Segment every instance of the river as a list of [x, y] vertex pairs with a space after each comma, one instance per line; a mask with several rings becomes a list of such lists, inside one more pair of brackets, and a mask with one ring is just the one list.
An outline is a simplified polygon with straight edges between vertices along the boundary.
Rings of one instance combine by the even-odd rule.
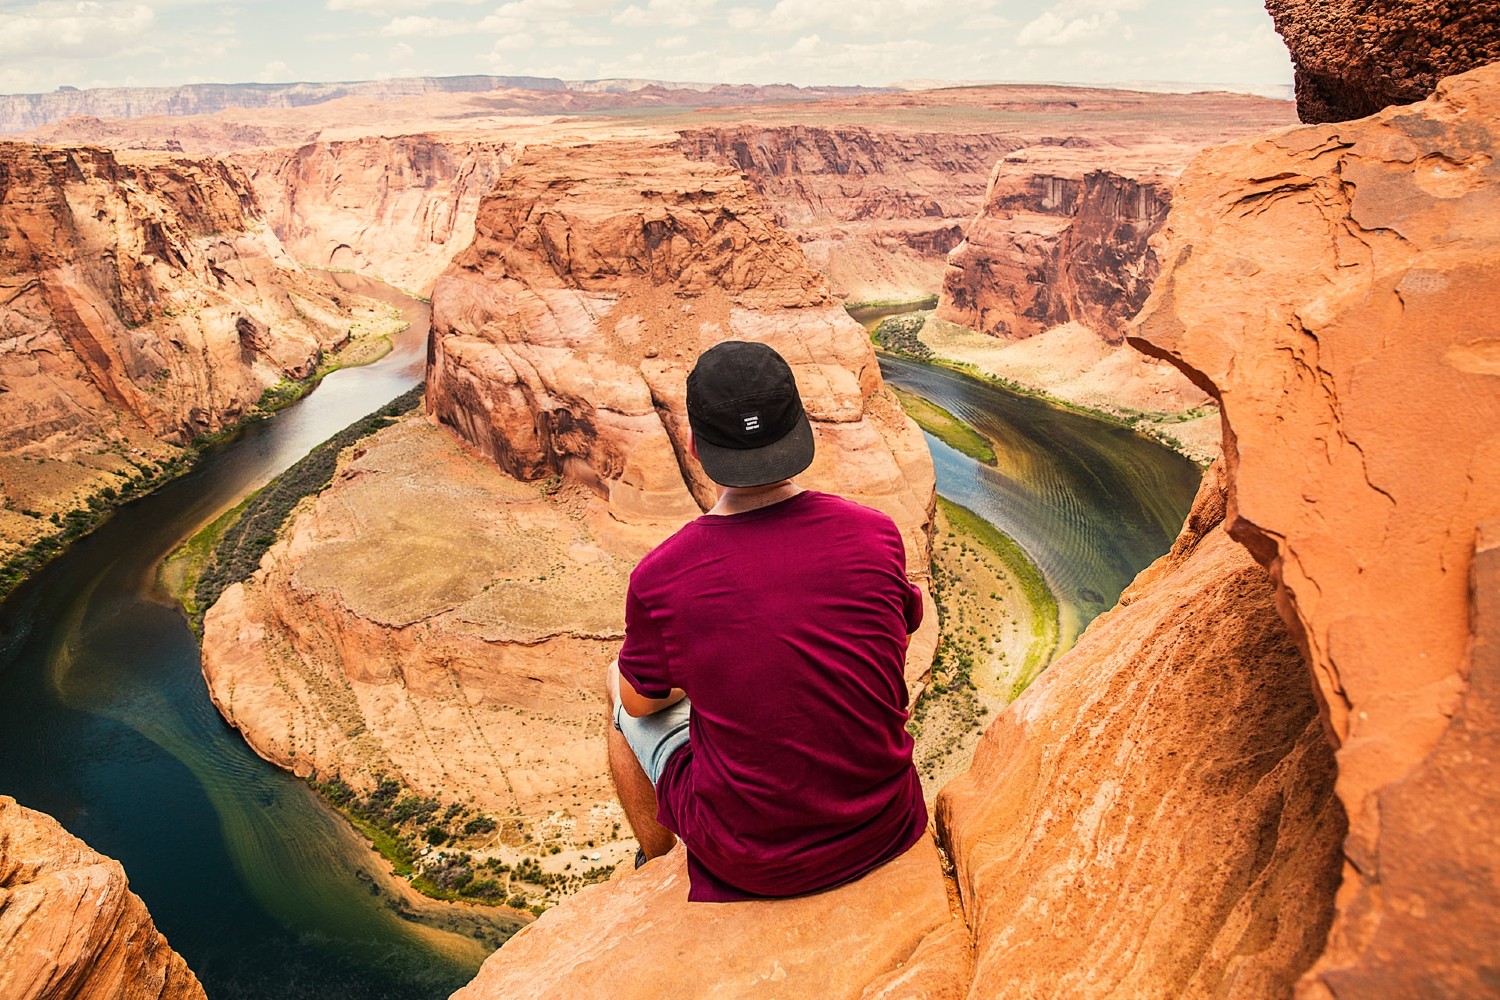
[[[467, 980], [510, 925], [468, 916], [472, 911], [406, 902], [389, 888], [382, 861], [301, 782], [259, 759], [217, 713], [206, 692], [196, 639], [155, 577], [161, 560], [185, 538], [339, 430], [421, 380], [429, 315], [424, 306], [375, 283], [340, 277], [345, 286], [399, 304], [412, 323], [389, 356], [371, 366], [334, 372], [304, 401], [214, 447], [190, 474], [125, 507], [16, 591], [0, 609], [0, 792], [54, 816], [98, 851], [120, 860], [162, 931], [198, 974], [212, 1000], [363, 1000], [443, 997]], [[1197, 468], [1136, 434], [940, 369], [886, 357], [881, 364], [891, 382], [929, 397], [995, 440], [998, 466], [981, 466], [930, 437], [941, 493], [993, 520], [1027, 549], [1060, 597], [1067, 639], [1114, 599], [1135, 572], [1168, 547], [1197, 486]]]
[[[340, 285], [397, 305], [411, 322], [387, 356], [371, 366], [335, 371], [299, 403], [213, 447], [192, 472], [121, 510], [16, 591], [0, 610], [0, 791], [52, 816], [100, 852], [120, 860], [161, 930], [199, 976], [213, 1000], [292, 998], [330, 1000], [445, 996], [471, 977], [491, 947], [431, 922], [462, 924], [463, 911], [422, 921], [398, 914], [381, 859], [301, 782], [260, 759], [222, 719], [208, 697], [195, 636], [155, 578], [160, 561], [180, 542], [339, 430], [421, 382], [430, 314], [426, 306], [376, 283], [338, 275]], [[426, 914], [446, 912], [436, 905], [406, 904]]]

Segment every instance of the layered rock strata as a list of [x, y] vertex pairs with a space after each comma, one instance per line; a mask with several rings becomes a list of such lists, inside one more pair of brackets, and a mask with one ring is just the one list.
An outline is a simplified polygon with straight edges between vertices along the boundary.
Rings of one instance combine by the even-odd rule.
[[1293, 57], [1298, 113], [1306, 124], [1346, 120], [1372, 115], [1390, 105], [1419, 101], [1431, 95], [1441, 79], [1500, 59], [1500, 8], [1489, 0], [1268, 0], [1265, 5]]
[[[624, 996], [942, 997], [1288, 996], [1297, 976], [1317, 958], [1331, 919], [1344, 824], [1334, 787], [1334, 765], [1300, 656], [1278, 614], [1267, 574], [1220, 527], [1225, 505], [1223, 477], [1212, 472], [1173, 551], [1142, 574], [1122, 600], [993, 724], [977, 750], [973, 767], [938, 796], [938, 837], [955, 869], [945, 901], [939, 860], [925, 842], [900, 860], [854, 883], [805, 900], [689, 907], [682, 861], [675, 855], [566, 901], [504, 946], [458, 996], [465, 1000], [594, 994], [604, 988]], [[643, 936], [670, 943], [671, 962], [641, 943]]]
[[[159, 442], [180, 444], [235, 423], [279, 380], [310, 375], [326, 351], [348, 341], [352, 319], [346, 304], [289, 258], [256, 210], [255, 196], [240, 172], [218, 161], [0, 143], [0, 450], [7, 486], [26, 494], [26, 507], [40, 517], [73, 506], [76, 490], [98, 469], [134, 474], [130, 462], [162, 457]], [[49, 467], [39, 472], [21, 466], [23, 458]], [[83, 467], [75, 476], [48, 463]]]
[[[793, 364], [817, 437], [819, 456], [803, 481], [887, 510], [904, 532], [912, 577], [926, 583], [935, 479], [922, 436], [883, 387], [869, 342], [738, 177], [662, 147], [531, 148], [504, 176], [479, 210], [476, 239], [436, 285], [427, 397], [433, 422], [409, 419], [347, 454], [333, 485], [296, 517], [251, 581], [229, 589], [205, 618], [204, 668], [214, 699], [260, 754], [301, 774], [340, 775], [358, 787], [389, 774], [415, 790], [519, 819], [535, 845], [559, 845], [558, 868], [586, 846], [621, 861], [633, 852], [604, 770], [602, 677], [623, 635], [624, 589], [629, 570], [648, 549], [713, 502], [713, 488], [687, 451], [684, 379], [699, 351], [729, 336], [771, 342]], [[928, 622], [910, 645], [909, 683], [920, 690], [936, 643], [936, 613], [929, 600]], [[508, 860], [539, 847], [489, 844]]]
[[372, 136], [344, 141], [322, 141], [288, 149], [249, 151], [233, 156], [255, 189], [265, 217], [288, 250], [303, 263], [377, 277], [418, 294], [427, 294], [456, 252], [470, 243], [479, 203], [509, 162], [506, 143], [417, 134], [393, 137]]
[[1134, 336], [1143, 347], [1170, 358], [1222, 403], [1230, 479], [1228, 529], [1272, 572], [1280, 607], [1312, 669], [1327, 732], [1338, 747], [1338, 791], [1350, 821], [1339, 913], [1322, 960], [1306, 984], [1306, 996], [1482, 996], [1495, 991], [1494, 942], [1500, 938], [1500, 810], [1497, 805], [1493, 523], [1500, 515], [1500, 302], [1493, 278], [1500, 253], [1500, 168], [1494, 158], [1500, 124], [1500, 65], [1445, 80], [1432, 100], [1356, 122], [1295, 129], [1209, 151], [1184, 175], [1164, 240], [1165, 270]]
[[0, 956], [0, 996], [15, 1000], [202, 1000], [205, 994], [196, 977], [153, 924], [142, 900], [129, 890], [125, 874], [118, 862], [97, 854], [46, 815], [20, 806], [12, 798], [0, 796]]
[[967, 225], [964, 242], [949, 255], [938, 317], [1004, 339], [1022, 339], [1070, 322], [1078, 322], [1116, 345], [1123, 340], [1123, 327], [1144, 303], [1160, 267], [1148, 241], [1167, 218], [1176, 177], [1198, 148], [1181, 146], [1166, 149], [1119, 151], [1038, 147], [1011, 153], [995, 164], [980, 213]]
[[938, 288], [945, 256], [962, 238], [962, 230], [982, 201], [986, 179], [995, 161], [1027, 141], [1006, 130], [926, 132], [874, 127], [828, 127], [793, 123], [782, 125], [743, 125], [681, 130], [676, 147], [690, 158], [720, 164], [744, 174], [778, 223], [796, 236], [811, 264], [828, 276], [835, 296], [853, 301], [887, 298], [921, 298]]

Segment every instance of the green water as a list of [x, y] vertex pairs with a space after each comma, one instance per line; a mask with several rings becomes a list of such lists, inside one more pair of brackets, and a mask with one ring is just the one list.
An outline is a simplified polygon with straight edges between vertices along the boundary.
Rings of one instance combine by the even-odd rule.
[[[302, 783], [258, 758], [221, 718], [207, 696], [195, 637], [156, 581], [157, 565], [181, 540], [298, 459], [314, 445], [421, 381], [428, 316], [420, 302], [396, 298], [413, 324], [389, 356], [372, 366], [335, 372], [303, 401], [215, 448], [191, 474], [126, 507], [21, 588], [0, 609], [0, 792], [53, 816], [95, 849], [120, 861], [160, 928], [199, 976], [211, 998], [442, 998], [466, 981], [515, 923], [490, 912], [404, 903], [384, 885], [384, 863]], [[394, 296], [381, 286], [340, 279], [363, 293]]]

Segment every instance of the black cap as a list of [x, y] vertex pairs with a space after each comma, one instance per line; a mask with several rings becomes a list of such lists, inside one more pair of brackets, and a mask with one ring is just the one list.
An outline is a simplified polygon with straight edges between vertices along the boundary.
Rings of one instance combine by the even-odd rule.
[[773, 348], [758, 342], [724, 341], [702, 353], [687, 380], [687, 411], [701, 465], [713, 481], [725, 486], [748, 487], [772, 484], [800, 473], [811, 464], [814, 454], [814, 439], [789, 365]]

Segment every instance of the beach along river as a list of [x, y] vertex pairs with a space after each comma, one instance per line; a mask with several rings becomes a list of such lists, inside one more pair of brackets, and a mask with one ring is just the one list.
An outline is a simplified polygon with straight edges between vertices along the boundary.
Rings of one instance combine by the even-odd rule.
[[[51, 815], [97, 850], [120, 860], [159, 927], [203, 981], [212, 1000], [267, 1000], [443, 997], [470, 978], [484, 957], [515, 925], [501, 913], [417, 901], [386, 877], [384, 862], [301, 782], [259, 759], [222, 720], [206, 694], [196, 639], [156, 578], [159, 563], [179, 543], [330, 436], [421, 381], [429, 316], [425, 306], [374, 283], [347, 278], [341, 284], [400, 306], [412, 323], [389, 356], [371, 366], [334, 372], [302, 402], [214, 447], [192, 473], [121, 509], [0, 605], [0, 792]], [[936, 402], [996, 442], [997, 465], [985, 466], [930, 438], [941, 493], [991, 520], [1026, 549], [1059, 596], [1065, 642], [1114, 600], [1134, 573], [1167, 549], [1188, 508], [1199, 474], [1192, 464], [1128, 431], [931, 366], [884, 358], [881, 365], [892, 383]]]
[[201, 675], [198, 645], [182, 614], [155, 581], [159, 563], [182, 540], [303, 456], [313, 446], [422, 381], [429, 316], [428, 307], [379, 284], [340, 276], [341, 285], [399, 306], [411, 323], [388, 356], [371, 366], [334, 371], [303, 401], [215, 446], [190, 474], [125, 507], [17, 591], [0, 610], [0, 792], [53, 816], [96, 850], [119, 860], [162, 931], [198, 974], [211, 998], [403, 998], [444, 996], [469, 979], [511, 922], [407, 897], [384, 875], [385, 863], [301, 782], [258, 758], [216, 712]]

